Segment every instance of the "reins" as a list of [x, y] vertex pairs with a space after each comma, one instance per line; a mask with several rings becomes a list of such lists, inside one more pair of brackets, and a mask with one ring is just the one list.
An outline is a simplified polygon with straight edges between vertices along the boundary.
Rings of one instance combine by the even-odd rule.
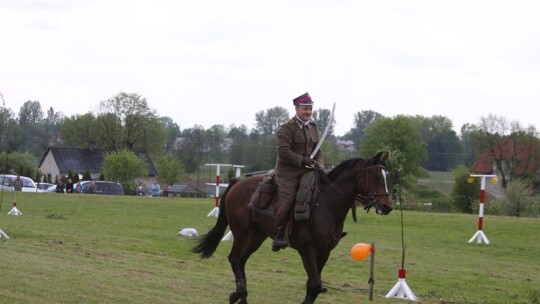
[[[320, 176], [335, 190], [345, 196], [353, 200], [354, 202], [359, 201], [363, 205], [365, 210], [369, 211], [374, 205], [377, 210], [378, 208], [376, 204], [380, 197], [385, 196], [389, 196], [389, 193], [373, 193], [366, 196], [359, 193], [356, 193], [342, 189], [333, 183], [324, 172]], [[369, 176], [369, 170], [376, 168], [384, 169], [384, 166], [380, 165], [375, 165], [360, 169], [363, 171], [367, 171]], [[362, 174], [359, 178], [359, 182], [361, 183], [364, 176]]]

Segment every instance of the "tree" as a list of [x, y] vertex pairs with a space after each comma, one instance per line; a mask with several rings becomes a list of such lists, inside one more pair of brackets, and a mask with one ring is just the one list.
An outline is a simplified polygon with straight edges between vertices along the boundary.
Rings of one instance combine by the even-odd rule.
[[19, 114], [19, 124], [22, 126], [34, 125], [39, 123], [43, 118], [43, 112], [39, 101], [34, 101], [28, 100], [21, 106]]
[[423, 167], [428, 170], [439, 171], [449, 171], [461, 162], [461, 156], [463, 149], [457, 135], [453, 129], [452, 122], [447, 117], [441, 116], [424, 117], [424, 116], [417, 115], [410, 118], [413, 125], [417, 131], [421, 134], [423, 139], [427, 146], [428, 156], [422, 163]]
[[478, 200], [480, 187], [480, 178], [469, 179], [470, 173], [467, 167], [461, 165], [457, 167], [452, 171], [454, 181], [454, 185], [451, 194], [452, 202], [457, 209], [458, 210], [465, 213], [472, 213], [473, 210], [472, 205], [474, 202]]
[[365, 131], [378, 119], [385, 117], [379, 113], [375, 112], [371, 110], [364, 111], [358, 112], [354, 115], [354, 127], [342, 137], [347, 140], [352, 140], [357, 146], [359, 151], [364, 138]]
[[276, 134], [278, 128], [289, 119], [289, 112], [284, 107], [276, 106], [276, 107], [263, 111], [257, 112], [255, 116], [257, 129], [261, 135], [271, 135]]
[[538, 140], [536, 139], [537, 133], [534, 127], [529, 127], [528, 131], [523, 129], [517, 121], [509, 122], [503, 117], [490, 114], [488, 117], [482, 117], [480, 125], [478, 127], [478, 131], [473, 133], [473, 141], [477, 145], [477, 149], [483, 153], [487, 153], [495, 165], [497, 172], [500, 177], [503, 189], [513, 177], [520, 177], [520, 175], [532, 175], [538, 170], [539, 160]]
[[375, 121], [365, 133], [364, 140], [361, 150], [363, 155], [367, 155], [371, 156], [380, 151], [386, 151], [390, 152], [390, 156], [387, 162], [390, 173], [390, 187], [393, 199], [397, 197], [401, 190], [412, 187], [418, 176], [423, 172], [420, 165], [426, 156], [427, 151], [420, 135], [413, 127], [407, 117], [403, 116], [398, 116], [394, 118], [382, 118]]
[[6, 173], [14, 174], [18, 174], [32, 178], [32, 177], [36, 176], [37, 170], [37, 162], [35, 158], [30, 154], [26, 152], [15, 152], [9, 153], [3, 152], [0, 156], [0, 171]]
[[205, 135], [205, 131], [203, 127], [197, 125], [192, 128], [183, 130], [181, 136], [182, 140], [175, 154], [175, 158], [176, 157], [184, 164], [186, 172], [191, 173], [198, 171], [199, 166], [202, 164], [203, 157], [208, 153], [208, 148], [204, 144], [206, 140]]
[[29, 152], [35, 155], [38, 155], [42, 153], [43, 140], [45, 137], [45, 131], [39, 127], [39, 123], [43, 120], [43, 112], [39, 101], [35, 101], [27, 100], [21, 107], [19, 113], [19, 124], [21, 132], [21, 142], [20, 151]]
[[179, 127], [172, 119], [172, 118], [166, 116], [164, 117], [159, 118], [159, 120], [162, 125], [164, 129], [165, 137], [165, 153], [169, 153], [172, 152], [175, 143], [177, 138], [180, 136], [181, 132]]
[[132, 186], [132, 182], [135, 178], [148, 175], [147, 165], [143, 160], [136, 156], [134, 152], [127, 150], [121, 150], [123, 151], [109, 153], [105, 157], [102, 164], [101, 172], [107, 180], [110, 180], [122, 183], [128, 189]]
[[[1, 151], [13, 152], [19, 144], [20, 140], [20, 128], [15, 118], [14, 112], [10, 109], [3, 106], [0, 109], [0, 147]], [[0, 98], [1, 96], [3, 101], [3, 98], [0, 93]]]
[[47, 111], [47, 116], [43, 120], [45, 131], [44, 143], [41, 150], [45, 150], [51, 144], [58, 143], [59, 139], [59, 130], [62, 124], [64, 118], [62, 112], [55, 112], [53, 107], [50, 107]]
[[222, 125], [214, 125], [205, 131], [205, 136], [208, 147], [209, 148], [208, 153], [208, 161], [211, 162], [216, 163], [216, 162], [220, 163], [224, 161], [224, 156], [221, 144], [224, 142], [225, 136], [225, 127]]
[[157, 162], [156, 166], [159, 173], [158, 178], [159, 183], [172, 184], [176, 183], [180, 181], [186, 177], [185, 171], [183, 165], [169, 156], [165, 156]]
[[479, 129], [476, 125], [467, 123], [467, 124], [462, 125], [460, 133], [461, 133], [461, 139], [460, 141], [463, 147], [463, 151], [462, 164], [468, 167], [472, 166], [475, 158], [479, 153], [478, 149], [474, 142], [474, 139], [479, 131]]
[[504, 196], [502, 199], [502, 206], [504, 214], [506, 215], [518, 217], [528, 213], [532, 216], [538, 216], [534, 212], [534, 199], [532, 193], [532, 188], [529, 181], [521, 179], [513, 179], [504, 190]]
[[249, 138], [247, 128], [244, 124], [238, 127], [233, 125], [229, 127], [228, 135], [227, 136], [232, 139], [232, 143], [229, 150], [228, 155], [229, 161], [234, 164], [247, 164], [246, 160], [249, 153]]
[[143, 141], [138, 143], [134, 144], [133, 149], [141, 149], [147, 151], [152, 158], [158, 159], [165, 153], [164, 148], [166, 144], [166, 131], [164, 126], [160, 119], [156, 118], [150, 118], [147, 122], [147, 126], [144, 132], [144, 137]]
[[90, 143], [94, 142], [98, 144], [98, 146], [104, 146], [102, 143], [98, 142], [99, 137], [98, 134], [99, 130], [98, 123], [95, 116], [91, 113], [87, 113], [82, 115], [77, 114], [65, 119], [63, 124], [60, 129], [60, 134], [63, 139], [66, 146], [80, 148], [88, 148]]
[[[312, 117], [315, 122], [317, 125], [320, 132], [324, 132], [324, 131], [329, 123], [330, 123], [329, 119], [331, 112], [330, 110], [326, 109], [322, 109], [314, 111]], [[334, 136], [334, 131], [336, 122], [335, 117], [334, 117], [331, 122], [332, 124], [329, 129], [327, 135], [328, 138], [333, 138]]]
[[[107, 100], [100, 103], [100, 114], [98, 119], [103, 128], [104, 132], [100, 135], [104, 137], [111, 137], [104, 141], [110, 145], [105, 148], [112, 150], [120, 150], [124, 148], [131, 150], [135, 145], [144, 143], [145, 139], [145, 131], [153, 120], [157, 119], [155, 112], [149, 108], [147, 100], [138, 94], [121, 92], [117, 95]], [[104, 119], [99, 119], [101, 116]]]

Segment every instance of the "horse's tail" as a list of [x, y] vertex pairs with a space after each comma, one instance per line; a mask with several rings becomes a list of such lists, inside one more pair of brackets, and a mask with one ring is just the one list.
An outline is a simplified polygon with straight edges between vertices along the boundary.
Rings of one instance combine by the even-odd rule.
[[202, 236], [197, 240], [196, 245], [192, 248], [192, 252], [200, 254], [201, 258], [210, 258], [217, 248], [221, 241], [224, 235], [226, 229], [228, 225], [228, 221], [227, 216], [225, 210], [225, 206], [228, 192], [239, 179], [233, 178], [230, 182], [228, 186], [223, 194], [220, 199], [218, 219], [214, 227], [207, 233]]

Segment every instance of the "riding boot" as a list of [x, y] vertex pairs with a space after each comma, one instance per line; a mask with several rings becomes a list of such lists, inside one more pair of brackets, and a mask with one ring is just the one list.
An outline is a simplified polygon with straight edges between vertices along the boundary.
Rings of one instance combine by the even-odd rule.
[[288, 219], [288, 212], [285, 210], [279, 210], [276, 215], [276, 221], [275, 236], [272, 245], [272, 250], [277, 252], [281, 249], [285, 249], [288, 245], [284, 235], [285, 233], [285, 226]]

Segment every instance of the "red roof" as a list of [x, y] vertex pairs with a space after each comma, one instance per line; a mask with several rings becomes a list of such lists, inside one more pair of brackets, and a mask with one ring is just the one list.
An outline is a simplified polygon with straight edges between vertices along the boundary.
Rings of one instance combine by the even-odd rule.
[[504, 161], [509, 161], [516, 160], [517, 162], [514, 173], [519, 175], [524, 174], [529, 174], [534, 172], [540, 163], [540, 150], [537, 148], [532, 148], [530, 143], [517, 142], [512, 140], [507, 140], [498, 145], [495, 146], [494, 152], [492, 151], [485, 152], [479, 155], [471, 167], [471, 172], [485, 174], [492, 174], [494, 169], [495, 157], [494, 155]]

